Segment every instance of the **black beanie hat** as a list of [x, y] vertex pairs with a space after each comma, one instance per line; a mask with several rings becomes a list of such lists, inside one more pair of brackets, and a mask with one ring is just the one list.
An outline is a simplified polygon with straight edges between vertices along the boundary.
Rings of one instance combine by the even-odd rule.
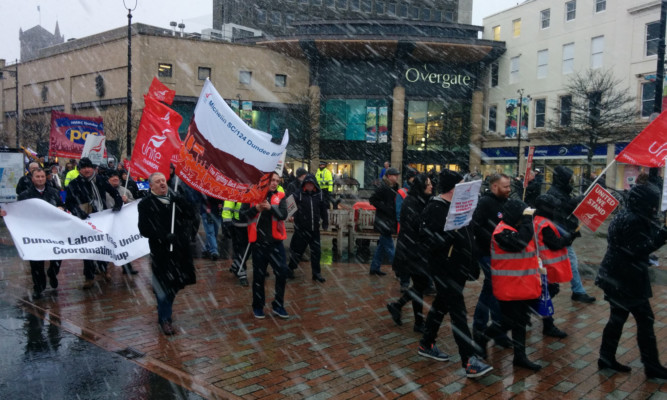
[[506, 223], [510, 225], [516, 225], [519, 221], [523, 213], [527, 206], [523, 201], [516, 199], [510, 199], [504, 204], [502, 211], [502, 220]]
[[446, 193], [453, 189], [455, 185], [463, 180], [463, 176], [457, 172], [448, 169], [444, 169], [444, 170], [440, 172], [438, 179], [438, 189], [439, 193]]
[[303, 176], [307, 174], [308, 172], [305, 168], [301, 167], [299, 167], [296, 171], [296, 176], [297, 178]]
[[84, 158], [81, 158], [78, 164], [78, 168], [80, 169], [87, 168], [87, 167], [94, 168], [94, 165], [91, 160], [87, 157], [82, 157]]

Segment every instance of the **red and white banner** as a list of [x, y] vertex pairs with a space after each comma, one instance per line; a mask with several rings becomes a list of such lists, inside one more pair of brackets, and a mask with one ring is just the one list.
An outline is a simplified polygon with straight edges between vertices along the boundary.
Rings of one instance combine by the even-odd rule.
[[155, 99], [163, 102], [170, 105], [172, 104], [175, 96], [175, 91], [170, 89], [155, 77], [154, 77], [148, 91], [147, 95]]
[[53, 157], [75, 158], [80, 159], [86, 139], [90, 135], [104, 135], [103, 118], [99, 117], [86, 117], [68, 114], [56, 111], [51, 111], [51, 121], [50, 142], [49, 155]]
[[601, 185], [596, 184], [574, 211], [573, 215], [578, 218], [581, 222], [595, 232], [599, 227], [609, 216], [618, 205], [618, 201], [606, 190]]
[[663, 112], [652, 122], [616, 156], [615, 161], [635, 165], [639, 165], [649, 167], [661, 167], [665, 165], [665, 159], [667, 159], [667, 112]]
[[97, 165], [101, 165], [106, 157], [106, 153], [105, 136], [95, 135], [88, 135], [85, 142], [81, 155], [82, 158], [85, 157], [89, 158], [93, 164]]
[[525, 172], [524, 176], [523, 187], [527, 188], [528, 184], [531, 179], [532, 173], [533, 158], [534, 156], [535, 146], [530, 146], [529, 149]]
[[269, 134], [249, 127], [232, 111], [208, 79], [205, 83], [191, 121], [188, 134], [180, 149], [176, 170], [177, 175], [192, 188], [205, 194], [216, 198], [247, 203], [259, 201], [264, 198], [268, 189], [270, 173], [274, 171], [285, 151], [289, 137], [286, 129], [281, 145], [273, 143]]
[[145, 105], [139, 127], [130, 163], [131, 175], [135, 177], [148, 178], [152, 173], [161, 172], [168, 178], [170, 171], [170, 163], [175, 163], [181, 143], [178, 131], [183, 119], [177, 112], [149, 96], [144, 96]]

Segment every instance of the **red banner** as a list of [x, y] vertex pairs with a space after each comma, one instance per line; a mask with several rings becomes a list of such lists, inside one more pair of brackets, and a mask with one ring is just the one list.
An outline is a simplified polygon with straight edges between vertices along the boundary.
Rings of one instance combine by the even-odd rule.
[[530, 146], [529, 148], [528, 157], [526, 165], [526, 168], [524, 176], [523, 187], [527, 188], [529, 181], [531, 180], [533, 160], [535, 148], [534, 146]]
[[639, 165], [649, 167], [661, 167], [665, 165], [665, 160], [667, 157], [667, 112], [663, 112], [652, 122], [615, 157], [616, 162], [622, 162], [634, 165]]
[[50, 146], [49, 151], [50, 157], [80, 158], [86, 139], [88, 135], [104, 135], [103, 121], [103, 117], [87, 117], [67, 114], [62, 112], [52, 111], [51, 116]]
[[154, 77], [148, 91], [148, 96], [165, 103], [171, 105], [173, 102], [175, 95], [175, 91], [170, 89], [155, 77]]
[[618, 205], [618, 201], [607, 191], [600, 185], [597, 184], [594, 187], [573, 212], [573, 215], [594, 232], [598, 229], [600, 225], [604, 222]]
[[135, 177], [148, 178], [153, 172], [162, 172], [168, 179], [170, 171], [170, 163], [175, 163], [178, 151], [181, 145], [178, 129], [182, 122], [182, 117], [176, 112], [152, 98], [144, 96], [145, 105], [138, 131], [137, 136], [130, 163], [131, 175]]

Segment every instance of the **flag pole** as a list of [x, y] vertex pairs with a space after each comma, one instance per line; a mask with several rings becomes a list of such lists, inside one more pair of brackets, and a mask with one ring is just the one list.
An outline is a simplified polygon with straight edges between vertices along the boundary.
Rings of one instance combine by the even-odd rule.
[[615, 162], [617, 160], [613, 159], [605, 168], [596, 178], [587, 189], [585, 193], [584, 192], [584, 197], [590, 192], [595, 185], [607, 171]]
[[[175, 233], [174, 232], [175, 220], [175, 209], [176, 205], [175, 202], [172, 202], [172, 211], [171, 230], [171, 234]], [[177, 192], [178, 180], [178, 176], [175, 177], [174, 190], [175, 195]], [[170, 252], [174, 251], [173, 250], [173, 244], [174, 243], [170, 244]]]
[[127, 193], [127, 188], [131, 175], [131, 165], [128, 169], [126, 182], [124, 187], [125, 191], [123, 192]]

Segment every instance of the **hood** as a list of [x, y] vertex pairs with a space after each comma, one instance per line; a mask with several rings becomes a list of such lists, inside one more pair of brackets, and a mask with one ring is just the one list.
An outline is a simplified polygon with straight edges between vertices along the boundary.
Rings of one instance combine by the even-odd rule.
[[426, 188], [426, 183], [429, 177], [425, 174], [419, 174], [414, 177], [413, 182], [408, 192], [408, 196], [409, 195], [420, 197], [427, 200], [430, 195], [426, 195], [424, 192]]
[[520, 221], [524, 210], [528, 207], [523, 201], [515, 199], [510, 199], [504, 204], [502, 211], [503, 216], [502, 217], [502, 221], [514, 227], [516, 227]]
[[303, 181], [301, 183], [301, 189], [303, 192], [303, 188], [305, 184], [309, 182], [314, 184], [315, 188], [314, 192], [319, 192], [320, 190], [319, 186], [315, 177], [313, 174], [307, 174]]
[[554, 169], [553, 178], [553, 184], [562, 188], [570, 187], [570, 181], [573, 175], [573, 170], [567, 167], [562, 166], [558, 166]]
[[561, 202], [555, 197], [551, 195], [547, 194], [543, 194], [538, 196], [535, 202], [536, 210], [536, 214], [544, 217], [549, 219], [553, 219], [554, 211], [561, 206]]
[[647, 217], [653, 217], [657, 210], [660, 199], [660, 192], [650, 184], [644, 184], [642, 185], [635, 185], [630, 191], [627, 204], [628, 204], [628, 209], [632, 212]]

